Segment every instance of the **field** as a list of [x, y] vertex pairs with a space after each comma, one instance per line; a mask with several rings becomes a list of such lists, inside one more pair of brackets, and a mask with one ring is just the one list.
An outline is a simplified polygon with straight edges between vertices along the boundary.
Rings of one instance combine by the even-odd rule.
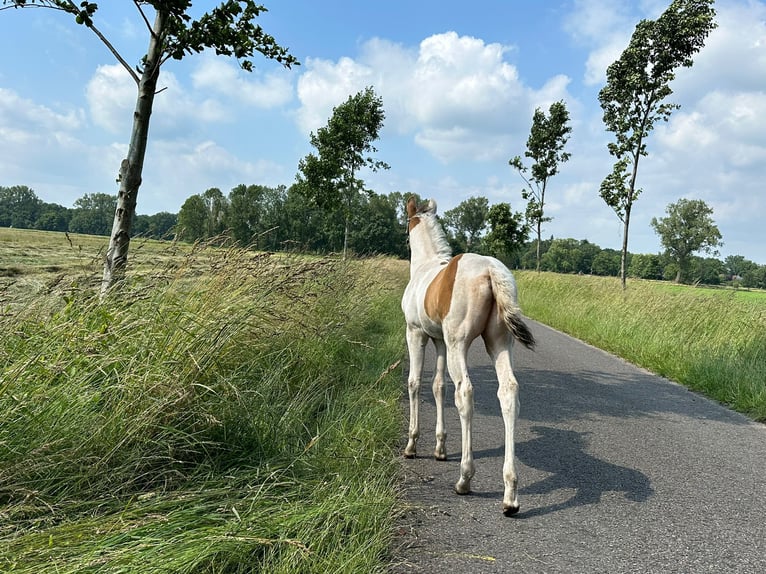
[[521, 272], [517, 275], [522, 308], [527, 315], [700, 392], [757, 420], [766, 422], [766, 292], [701, 288], [629, 279], [627, 292], [623, 292], [617, 279], [597, 277], [528, 272]]
[[[402, 375], [397, 363], [405, 354], [399, 298], [407, 279], [407, 263], [384, 258], [345, 262], [330, 258], [258, 253], [231, 247], [133, 241], [128, 280], [113, 299], [96, 301], [106, 238], [0, 229], [0, 572], [248, 573], [253, 572], [385, 572], [397, 509], [398, 445], [402, 436]], [[766, 294], [756, 292], [714, 290], [631, 280], [625, 293], [616, 279], [517, 271], [522, 309], [530, 316], [706, 394], [758, 420], [766, 421]]]
[[395, 448], [401, 431], [401, 371], [397, 366], [403, 351], [403, 331], [397, 307], [407, 268], [399, 262], [383, 258], [344, 263], [336, 259], [260, 254], [234, 248], [181, 246], [162, 242], [134, 242], [128, 282], [116, 296], [98, 304], [96, 296], [104, 239], [0, 229], [0, 334], [0, 572], [175, 572], [383, 572], [392, 534], [396, 500], [397, 458]]

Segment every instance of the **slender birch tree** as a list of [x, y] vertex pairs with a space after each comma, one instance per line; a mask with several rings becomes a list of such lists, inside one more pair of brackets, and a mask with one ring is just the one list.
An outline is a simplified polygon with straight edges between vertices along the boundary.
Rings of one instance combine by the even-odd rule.
[[235, 57], [244, 70], [252, 71], [253, 65], [250, 59], [257, 53], [281, 63], [288, 68], [300, 63], [282, 47], [256, 23], [257, 17], [267, 9], [251, 0], [226, 0], [197, 19], [191, 18], [192, 0], [122, 0], [133, 5], [149, 36], [147, 52], [136, 67], [131, 66], [96, 25], [97, 2], [84, 1], [77, 3], [72, 0], [3, 0], [0, 10], [28, 8], [48, 8], [72, 15], [77, 23], [92, 31], [109, 50], [137, 85], [137, 97], [127, 157], [122, 160], [118, 174], [119, 190], [109, 246], [105, 258], [101, 292], [102, 298], [116, 282], [124, 277], [127, 264], [132, 224], [135, 216], [138, 193], [141, 184], [148, 137], [149, 123], [161, 68], [170, 59], [180, 60], [189, 55], [211, 48], [219, 55]]
[[642, 190], [636, 186], [639, 160], [643, 156], [647, 156], [646, 141], [657, 120], [668, 121], [671, 114], [679, 105], [664, 100], [673, 93], [670, 84], [678, 67], [692, 67], [693, 57], [704, 45], [705, 39], [716, 26], [713, 0], [675, 0], [657, 20], [642, 20], [636, 27], [628, 46], [621, 55], [607, 70], [607, 84], [598, 94], [607, 131], [614, 133], [615, 141], [608, 144], [609, 153], [617, 159], [612, 171], [603, 181], [600, 187], [600, 196], [613, 209], [623, 225], [623, 235], [620, 273], [622, 288], [626, 289], [626, 283], [629, 225], [633, 204]]
[[544, 215], [545, 195], [549, 179], [558, 173], [560, 163], [568, 161], [571, 155], [563, 150], [573, 129], [568, 125], [569, 114], [563, 101], [552, 103], [547, 116], [539, 107], [535, 110], [525, 156], [534, 162], [529, 169], [523, 163], [521, 157], [517, 156], [509, 160], [509, 165], [518, 171], [525, 184], [521, 196], [527, 201], [526, 214], [527, 221], [536, 231], [537, 238], [536, 267], [540, 272], [540, 252], [542, 224], [553, 219]]

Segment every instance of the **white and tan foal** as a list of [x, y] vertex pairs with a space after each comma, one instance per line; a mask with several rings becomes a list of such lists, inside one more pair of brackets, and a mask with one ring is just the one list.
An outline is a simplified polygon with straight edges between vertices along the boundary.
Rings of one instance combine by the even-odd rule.
[[403, 455], [409, 459], [415, 456], [419, 429], [419, 399], [425, 347], [430, 339], [434, 342], [437, 354], [433, 388], [437, 411], [435, 459], [446, 460], [443, 408], [445, 363], [455, 387], [455, 402], [460, 416], [462, 435], [462, 453], [459, 479], [454, 487], [457, 494], [468, 494], [475, 469], [472, 450], [473, 389], [467, 366], [467, 352], [474, 339], [481, 335], [494, 364], [499, 383], [497, 395], [500, 402], [505, 428], [505, 439], [503, 512], [510, 516], [519, 510], [514, 449], [514, 429], [519, 407], [518, 384], [512, 369], [512, 348], [514, 338], [529, 348], [534, 347], [534, 339], [523, 320], [518, 306], [515, 281], [510, 271], [499, 261], [491, 257], [468, 253], [452, 257], [450, 248], [436, 216], [436, 203], [431, 199], [426, 206], [418, 206], [412, 197], [407, 204], [409, 241], [411, 253], [410, 280], [403, 295], [402, 306], [406, 322], [406, 334], [410, 360], [408, 383], [410, 411], [409, 438]]

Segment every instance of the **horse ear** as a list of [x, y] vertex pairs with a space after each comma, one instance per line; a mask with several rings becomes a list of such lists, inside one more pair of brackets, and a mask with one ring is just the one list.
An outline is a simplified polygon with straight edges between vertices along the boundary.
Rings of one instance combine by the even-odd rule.
[[427, 207], [427, 211], [430, 213], [435, 214], [437, 209], [437, 205], [435, 200], [432, 198], [430, 198]]
[[410, 196], [407, 202], [406, 209], [408, 217], [413, 217], [417, 212], [417, 203], [414, 196]]

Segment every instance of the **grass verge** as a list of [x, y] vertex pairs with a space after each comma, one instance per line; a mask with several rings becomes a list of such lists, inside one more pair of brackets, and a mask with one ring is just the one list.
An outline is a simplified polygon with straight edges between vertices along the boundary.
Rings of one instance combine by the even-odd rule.
[[761, 422], [766, 422], [766, 300], [758, 297], [743, 297], [736, 291], [716, 291], [689, 287], [670, 288], [664, 284], [633, 280], [624, 293], [615, 278], [528, 272], [517, 272], [522, 309], [528, 316], [622, 357], [632, 362], [702, 393]]
[[401, 372], [393, 365], [402, 355], [402, 329], [397, 307], [405, 276], [387, 259], [345, 263], [336, 260], [275, 257], [231, 249], [170, 266], [161, 274], [147, 275], [111, 300], [99, 305], [91, 288], [62, 281], [20, 305], [9, 305], [0, 319], [0, 413], [0, 572], [129, 572], [133, 574], [167, 572], [382, 572], [392, 530], [397, 459], [393, 450], [400, 433]]

